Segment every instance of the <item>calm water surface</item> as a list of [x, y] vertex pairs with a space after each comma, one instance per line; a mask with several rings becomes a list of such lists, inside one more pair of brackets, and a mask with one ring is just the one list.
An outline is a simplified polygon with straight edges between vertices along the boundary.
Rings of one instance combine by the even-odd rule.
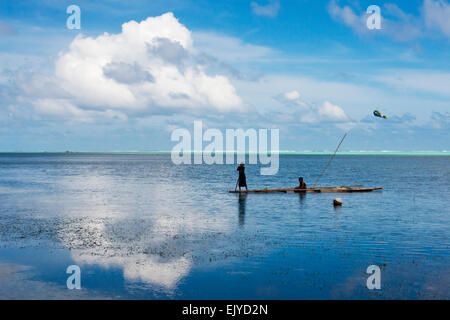
[[[28, 154], [2, 154], [0, 158], [0, 299], [31, 298], [213, 299], [410, 299], [450, 298], [450, 212], [448, 203], [450, 191], [450, 156], [353, 155], [337, 156], [321, 181], [320, 185], [347, 185], [384, 186], [383, 192], [344, 194], [250, 194], [246, 196], [227, 193], [236, 186], [236, 165], [173, 165], [168, 155]], [[286, 155], [280, 157], [280, 172], [274, 176], [259, 176], [259, 166], [247, 165], [247, 181], [250, 188], [295, 186], [299, 175], [304, 176], [307, 183], [312, 184], [330, 158], [325, 155]], [[74, 263], [82, 269], [81, 290], [68, 290], [66, 268]], [[368, 290], [366, 268], [370, 265], [381, 266], [382, 290]], [[344, 205], [336, 210], [331, 202], [336, 195], [343, 199]]]

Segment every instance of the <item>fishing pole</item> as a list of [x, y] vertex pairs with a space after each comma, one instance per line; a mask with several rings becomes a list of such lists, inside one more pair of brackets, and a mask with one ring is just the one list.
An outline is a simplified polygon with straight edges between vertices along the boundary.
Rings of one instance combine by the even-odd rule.
[[343, 137], [337, 147], [334, 153], [330, 159], [328, 163], [315, 182], [313, 186], [314, 187], [315, 187], [321, 177], [328, 167], [332, 161], [338, 150], [340, 146], [346, 137], [347, 135], [347, 133], [345, 133]]

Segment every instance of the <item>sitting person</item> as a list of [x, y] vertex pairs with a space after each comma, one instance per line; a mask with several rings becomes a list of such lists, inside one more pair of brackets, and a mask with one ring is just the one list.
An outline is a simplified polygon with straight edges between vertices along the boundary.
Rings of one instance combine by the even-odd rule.
[[296, 188], [295, 186], [295, 189], [307, 189], [307, 185], [306, 184], [303, 180], [303, 177], [299, 177], [299, 184]]

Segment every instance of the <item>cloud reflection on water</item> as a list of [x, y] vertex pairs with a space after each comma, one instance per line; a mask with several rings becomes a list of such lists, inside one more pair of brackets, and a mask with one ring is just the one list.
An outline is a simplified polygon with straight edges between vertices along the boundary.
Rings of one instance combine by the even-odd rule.
[[[58, 237], [64, 246], [71, 249], [72, 259], [78, 264], [98, 265], [105, 268], [118, 267], [122, 269], [125, 279], [130, 282], [142, 282], [153, 285], [158, 285], [168, 289], [173, 289], [179, 280], [188, 274], [192, 267], [194, 257], [204, 256], [208, 249], [208, 240], [217, 240], [217, 233], [221, 234], [230, 228], [226, 219], [210, 219], [205, 211], [189, 209], [190, 198], [194, 197], [193, 190], [188, 182], [181, 182], [175, 190], [172, 184], [160, 183], [155, 187], [150, 185], [147, 190], [139, 189], [142, 184], [131, 179], [123, 179], [119, 182], [109, 176], [95, 175], [91, 173], [89, 177], [81, 176], [66, 178], [59, 182], [66, 188], [71, 191], [65, 200], [69, 203], [79, 202], [83, 210], [82, 215], [89, 217], [71, 221], [58, 231]], [[121, 199], [116, 203], [117, 195]], [[146, 199], [139, 202], [135, 199]], [[178, 189], [184, 190], [181, 194]], [[205, 229], [209, 230], [207, 235]]]

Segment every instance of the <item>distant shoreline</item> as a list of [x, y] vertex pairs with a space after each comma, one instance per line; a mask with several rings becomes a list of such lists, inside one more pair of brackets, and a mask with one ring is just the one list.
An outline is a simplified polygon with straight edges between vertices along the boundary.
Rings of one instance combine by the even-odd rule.
[[[77, 155], [75, 154], [84, 155], [94, 154], [113, 155], [163, 155], [165, 154], [170, 155], [172, 151], [0, 151], [0, 155], [15, 154], [58, 154]], [[431, 155], [443, 155], [450, 156], [450, 151], [343, 151], [336, 154], [338, 155], [388, 155], [420, 155], [424, 156]], [[280, 151], [279, 155], [330, 155], [335, 152], [330, 151]], [[199, 152], [194, 151], [190, 153], [194, 154]], [[246, 154], [250, 154], [247, 151]]]

